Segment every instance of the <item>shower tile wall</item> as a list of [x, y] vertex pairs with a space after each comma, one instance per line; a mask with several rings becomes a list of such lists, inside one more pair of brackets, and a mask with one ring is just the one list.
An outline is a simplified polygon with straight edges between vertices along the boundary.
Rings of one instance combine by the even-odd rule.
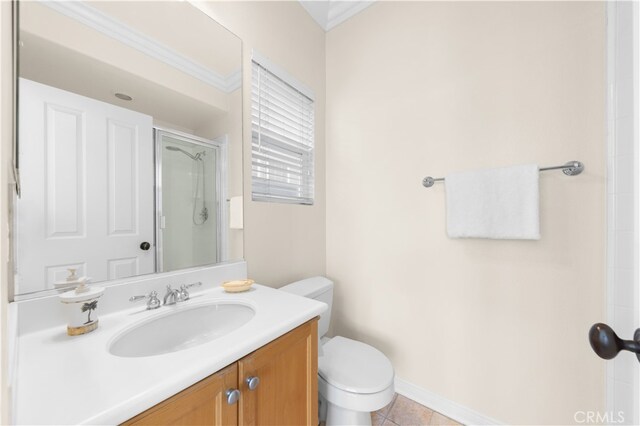
[[[197, 162], [185, 155], [162, 149], [162, 182], [163, 212], [166, 222], [163, 231], [163, 270], [168, 271], [201, 265], [217, 263], [217, 194], [216, 153], [214, 149], [164, 135], [163, 146], [177, 146], [192, 155], [202, 153], [202, 163], [204, 167], [205, 196], [209, 217], [202, 223], [199, 215], [202, 204], [202, 192], [195, 193], [196, 185], [202, 185], [202, 171]], [[194, 213], [194, 204], [197, 200], [197, 205]]]
[[[611, 103], [609, 114], [609, 132], [607, 189], [608, 209], [608, 278], [609, 282], [608, 303], [608, 322], [623, 339], [630, 339], [637, 325], [635, 315], [638, 297], [634, 289], [634, 272], [637, 256], [635, 244], [635, 196], [636, 192], [635, 173], [634, 119], [633, 7], [631, 2], [611, 2], [608, 9], [610, 30], [609, 86]], [[631, 353], [622, 353], [608, 364], [607, 394], [609, 399], [608, 409], [616, 412], [624, 412], [625, 424], [638, 424], [638, 413], [634, 413], [634, 397], [639, 365]]]

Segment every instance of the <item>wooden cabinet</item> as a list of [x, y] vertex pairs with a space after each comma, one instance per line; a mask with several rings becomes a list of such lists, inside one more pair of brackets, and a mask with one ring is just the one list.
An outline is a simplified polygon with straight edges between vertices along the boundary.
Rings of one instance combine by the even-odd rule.
[[238, 374], [237, 364], [235, 363], [208, 377], [124, 423], [126, 425], [236, 425], [238, 416], [237, 404], [231, 405], [227, 404], [226, 390], [237, 388]]
[[[300, 326], [222, 370], [208, 377], [124, 423], [126, 425], [313, 425], [318, 425], [317, 367], [318, 353], [317, 318]], [[227, 403], [227, 391], [237, 389], [241, 392], [238, 402], [231, 405]], [[258, 378], [253, 383], [255, 389], [250, 389], [247, 379], [252, 377]]]
[[[318, 340], [317, 335], [317, 320], [303, 325], [247, 356], [238, 362], [241, 396], [239, 403], [239, 425], [317, 425], [318, 404], [317, 385]], [[247, 380], [252, 377], [259, 377], [259, 384], [254, 390], [250, 390]]]

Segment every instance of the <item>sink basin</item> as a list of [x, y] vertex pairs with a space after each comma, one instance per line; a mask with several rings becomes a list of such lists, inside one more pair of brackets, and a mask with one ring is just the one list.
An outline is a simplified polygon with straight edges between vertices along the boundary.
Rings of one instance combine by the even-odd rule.
[[254, 309], [244, 304], [225, 302], [218, 302], [179, 309], [165, 315], [148, 320], [124, 331], [115, 337], [109, 345], [109, 352], [114, 355], [122, 357], [143, 357], [164, 354], [183, 350], [212, 341], [237, 329], [249, 321], [255, 314]]

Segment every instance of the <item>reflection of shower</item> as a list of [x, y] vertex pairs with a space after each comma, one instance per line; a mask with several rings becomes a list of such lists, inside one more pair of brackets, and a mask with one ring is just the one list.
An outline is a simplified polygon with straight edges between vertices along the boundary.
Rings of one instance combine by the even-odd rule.
[[[202, 225], [208, 220], [208, 210], [206, 206], [205, 176], [204, 162], [201, 157], [207, 154], [205, 151], [199, 152], [194, 155], [178, 147], [172, 146], [166, 146], [166, 150], [180, 152], [200, 164], [202, 168], [202, 173], [196, 172], [196, 184], [193, 197], [193, 209], [192, 220], [195, 225]], [[200, 222], [196, 218], [196, 208], [199, 190], [201, 185], [202, 187], [201, 196], [202, 194], [202, 208], [199, 214]], [[199, 184], [202, 179], [202, 185]]]
[[178, 151], [188, 156], [192, 159], [195, 160], [200, 160], [200, 157], [206, 153], [204, 152], [198, 152], [195, 156], [184, 150], [180, 148], [173, 146], [167, 146], [166, 149], [172, 151]]

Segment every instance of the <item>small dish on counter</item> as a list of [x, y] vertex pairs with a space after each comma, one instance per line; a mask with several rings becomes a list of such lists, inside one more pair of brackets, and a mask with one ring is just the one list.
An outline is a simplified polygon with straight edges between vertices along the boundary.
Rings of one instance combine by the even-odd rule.
[[249, 290], [254, 282], [254, 280], [250, 279], [240, 280], [226, 281], [221, 285], [225, 291], [229, 293], [235, 293], [247, 291]]

